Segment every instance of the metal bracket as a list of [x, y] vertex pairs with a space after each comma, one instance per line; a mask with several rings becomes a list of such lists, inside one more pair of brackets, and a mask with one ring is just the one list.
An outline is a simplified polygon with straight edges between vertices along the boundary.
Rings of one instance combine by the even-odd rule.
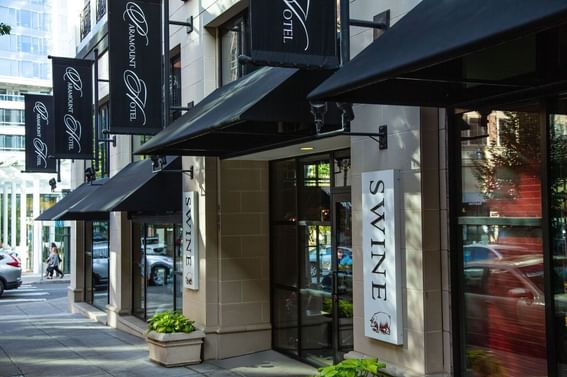
[[388, 148], [387, 133], [387, 125], [382, 125], [378, 127], [378, 133], [355, 132], [345, 132], [341, 135], [356, 136], [368, 136], [379, 144], [379, 150], [383, 150]]
[[381, 23], [370, 21], [355, 19], [350, 19], [349, 22], [350, 25], [353, 26], [361, 27], [378, 29], [385, 30], [389, 27], [386, 23]]
[[191, 17], [187, 18], [186, 22], [169, 20], [169, 24], [172, 25], [182, 26], [186, 26], [186, 30], [187, 34], [189, 34], [194, 31], [193, 16], [189, 16]]
[[184, 173], [188, 174], [189, 177], [192, 181], [194, 178], [194, 166], [192, 166], [187, 170], [180, 170], [166, 169], [162, 169], [154, 172], [167, 173]]
[[[112, 137], [104, 139], [99, 139], [96, 141], [101, 142], [105, 142], [112, 143], [112, 146], [115, 147], [116, 147], [116, 144], [117, 140], [116, 135], [113, 135]], [[103, 130], [102, 133], [104, 134], [108, 134], [108, 132], [107, 130]]]

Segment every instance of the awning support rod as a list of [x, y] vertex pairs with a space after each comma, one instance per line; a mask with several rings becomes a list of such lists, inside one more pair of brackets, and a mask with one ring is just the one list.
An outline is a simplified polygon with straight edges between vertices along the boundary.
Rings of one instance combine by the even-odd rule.
[[376, 22], [363, 20], [355, 19], [350, 19], [349, 22], [350, 26], [363, 27], [368, 28], [372, 28], [376, 29], [385, 30], [388, 28], [388, 24], [381, 22]]

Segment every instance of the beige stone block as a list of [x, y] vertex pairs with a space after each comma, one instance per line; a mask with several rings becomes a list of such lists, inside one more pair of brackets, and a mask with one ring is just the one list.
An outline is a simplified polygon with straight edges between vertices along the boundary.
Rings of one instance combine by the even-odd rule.
[[425, 132], [436, 132], [439, 127], [439, 108], [421, 107], [420, 110], [420, 123], [422, 134]]
[[441, 285], [442, 289], [449, 291], [451, 289], [450, 266], [450, 258], [449, 251], [444, 249], [440, 251], [441, 255], [441, 275], [442, 281]]
[[402, 285], [410, 289], [418, 290], [422, 290], [424, 285], [423, 266], [423, 253], [419, 250], [413, 250], [405, 249], [403, 255], [403, 263], [405, 275], [405, 280]]
[[451, 294], [448, 290], [443, 290], [442, 292], [443, 304], [442, 302], [443, 318], [443, 330], [447, 332], [448, 330], [448, 332], [452, 331], [452, 327], [451, 322], [452, 324], [451, 315], [452, 315], [451, 310]]
[[242, 292], [241, 294], [242, 298], [242, 302], [255, 302], [262, 301], [266, 302], [270, 300], [270, 287], [269, 280], [246, 280], [241, 283]]
[[242, 251], [242, 256], [246, 257], [269, 256], [269, 237], [265, 236], [241, 236], [240, 239]]
[[223, 190], [234, 191], [257, 191], [262, 183], [262, 177], [259, 171], [251, 169], [224, 169], [223, 167], [221, 177], [221, 183]]
[[237, 213], [242, 211], [241, 202], [242, 204], [241, 197], [241, 193], [236, 191], [221, 190], [220, 206], [222, 214], [229, 213]]
[[421, 194], [422, 192], [422, 208], [426, 210], [439, 210], [440, 206], [440, 181], [439, 170], [434, 170], [430, 169], [421, 171], [422, 181]]
[[223, 213], [221, 216], [221, 231], [223, 235], [256, 235], [260, 233], [264, 227], [262, 225], [265, 220], [265, 216], [253, 214], [227, 214]]
[[219, 358], [227, 358], [263, 351], [271, 349], [271, 330], [263, 330], [261, 331], [240, 332], [236, 333], [222, 334], [219, 341]]
[[242, 212], [258, 212], [267, 213], [269, 209], [268, 191], [261, 191], [259, 192], [241, 192], [241, 208]]
[[206, 309], [206, 317], [205, 315], [206, 322], [202, 321], [198, 321], [198, 323], [202, 323], [207, 326], [205, 327], [217, 326], [220, 324], [220, 320], [219, 316], [220, 312], [218, 303], [209, 303], [205, 305]]
[[439, 134], [437, 130], [432, 131], [426, 131], [422, 132], [420, 136], [421, 140], [421, 170], [439, 170]]
[[440, 214], [439, 210], [422, 210], [423, 216], [423, 240], [422, 238], [423, 245], [423, 249], [428, 251], [433, 250], [440, 250], [441, 245], [440, 240], [441, 236], [440, 227]]
[[263, 303], [261, 304], [262, 310], [262, 321], [267, 323], [271, 322], [271, 307], [269, 302], [267, 303]]
[[232, 259], [225, 259], [221, 260], [221, 281], [241, 280], [261, 279], [262, 273], [262, 261], [257, 258], [236, 258]]
[[266, 256], [266, 258], [258, 258], [254, 259], [257, 260], [260, 266], [260, 278], [263, 279], [269, 279], [270, 277], [270, 269], [269, 260]]
[[453, 375], [453, 355], [452, 338], [452, 334], [449, 332], [444, 332], [443, 335], [444, 362], [444, 369], [448, 376]]
[[[400, 173], [400, 187], [403, 193], [402, 198], [407, 196], [407, 194], [419, 195], [421, 191], [421, 186], [422, 186], [421, 182], [422, 178], [420, 172], [415, 170], [401, 170]], [[420, 207], [416, 208], [420, 210]]]
[[406, 304], [404, 306], [406, 312], [404, 318], [406, 318], [406, 326], [408, 331], [413, 331], [424, 332], [424, 294], [423, 290], [411, 289], [404, 290], [406, 300]]
[[229, 258], [235, 258], [243, 256], [241, 237], [239, 236], [230, 236], [223, 235], [221, 238], [221, 249], [220, 258], [222, 259]]
[[221, 326], [225, 327], [257, 324], [262, 322], [262, 303], [243, 303], [239, 304], [220, 304], [220, 312]]
[[442, 290], [442, 265], [441, 252], [438, 250], [432, 250], [430, 251], [424, 250], [423, 255], [423, 289], [428, 290]]
[[402, 215], [401, 224], [401, 247], [404, 247], [409, 250], [422, 250], [422, 236], [421, 215], [422, 215], [421, 211], [411, 211], [405, 210]]
[[425, 318], [424, 330], [427, 332], [434, 331], [443, 331], [443, 298], [442, 291], [425, 291], [424, 296]]
[[363, 285], [363, 281], [359, 280], [355, 280], [353, 283], [353, 315], [355, 316], [364, 317], [364, 304]]
[[443, 371], [444, 358], [443, 335], [442, 331], [437, 331], [433, 332], [425, 332], [425, 369], [426, 373], [442, 373]]
[[440, 215], [440, 231], [441, 235], [440, 240], [440, 245], [442, 250], [449, 250], [449, 242], [450, 242], [449, 238], [450, 232], [448, 220], [449, 219], [449, 215], [448, 210], [441, 210]]
[[220, 304], [235, 303], [241, 303], [243, 300], [242, 294], [243, 292], [243, 283], [239, 281], [231, 281], [227, 282], [220, 282]]

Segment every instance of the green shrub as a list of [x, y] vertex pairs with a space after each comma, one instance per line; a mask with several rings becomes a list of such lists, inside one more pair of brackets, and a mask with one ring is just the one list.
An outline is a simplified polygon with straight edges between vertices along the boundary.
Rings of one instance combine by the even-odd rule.
[[189, 333], [195, 330], [193, 325], [195, 321], [191, 321], [181, 314], [183, 313], [170, 311], [165, 311], [156, 314], [151, 317], [148, 321], [148, 332], [153, 331], [160, 333]]
[[[338, 305], [338, 314], [340, 318], [353, 318], [353, 304], [346, 300], [340, 299]], [[326, 297], [323, 301], [322, 310], [332, 315], [332, 299]]]
[[473, 376], [476, 375], [486, 377], [506, 377], [508, 374], [496, 356], [492, 352], [479, 349], [470, 349], [466, 351], [469, 367], [473, 372]]
[[376, 359], [347, 359], [337, 364], [325, 367], [319, 369], [319, 373], [316, 377], [360, 377], [383, 376], [385, 375], [378, 370], [385, 368], [385, 364], [380, 362]]

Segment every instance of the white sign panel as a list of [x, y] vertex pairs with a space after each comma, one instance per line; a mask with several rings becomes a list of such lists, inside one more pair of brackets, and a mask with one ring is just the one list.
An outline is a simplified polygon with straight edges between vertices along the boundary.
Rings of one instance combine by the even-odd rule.
[[199, 288], [199, 258], [198, 247], [199, 243], [198, 220], [198, 193], [194, 191], [183, 193], [183, 233], [182, 237], [183, 241], [183, 272], [184, 288], [196, 290]]
[[399, 210], [399, 175], [397, 171], [391, 170], [362, 173], [362, 218], [363, 222], [362, 239], [364, 295], [364, 320], [365, 336], [397, 345], [403, 344], [402, 294], [400, 242]]

